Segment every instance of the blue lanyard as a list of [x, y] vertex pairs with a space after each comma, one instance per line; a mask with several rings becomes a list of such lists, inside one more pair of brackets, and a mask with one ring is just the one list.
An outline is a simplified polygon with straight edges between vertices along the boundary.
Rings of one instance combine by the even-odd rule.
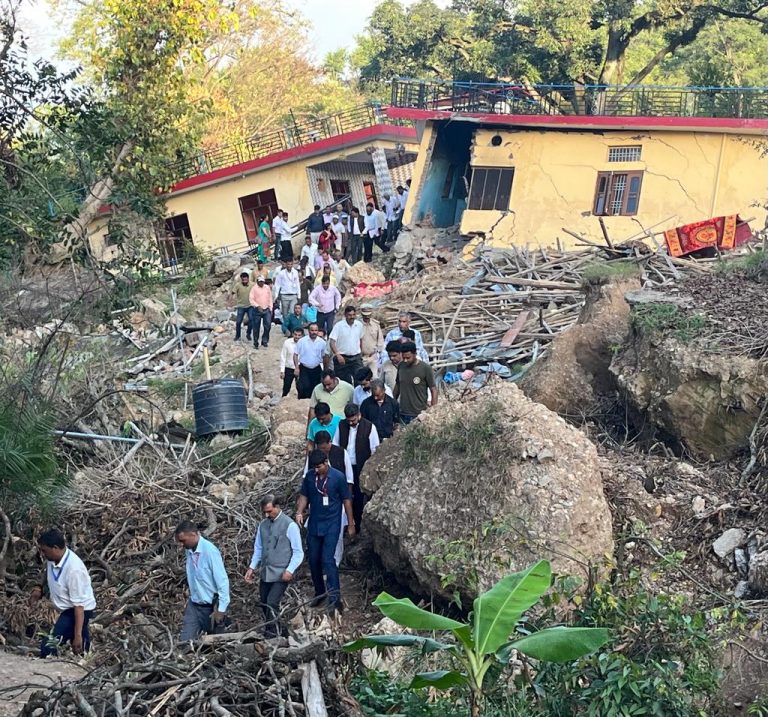
[[54, 581], [58, 583], [59, 580], [65, 566], [71, 554], [71, 551], [68, 551], [64, 560], [64, 561], [58, 570], [58, 576], [56, 573], [56, 568], [52, 563], [51, 567], [51, 571]]

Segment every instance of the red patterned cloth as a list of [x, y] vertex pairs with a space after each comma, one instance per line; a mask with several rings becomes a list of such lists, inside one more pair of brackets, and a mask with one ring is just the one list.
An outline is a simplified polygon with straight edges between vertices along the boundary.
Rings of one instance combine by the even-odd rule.
[[679, 257], [705, 248], [716, 247], [721, 250], [729, 250], [746, 242], [752, 238], [752, 232], [747, 222], [741, 221], [738, 215], [727, 215], [670, 229], [664, 232], [667, 247], [671, 256]]

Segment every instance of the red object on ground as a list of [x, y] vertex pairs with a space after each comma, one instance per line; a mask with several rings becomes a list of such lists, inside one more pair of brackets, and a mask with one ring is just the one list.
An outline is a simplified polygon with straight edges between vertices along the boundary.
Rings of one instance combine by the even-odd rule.
[[721, 251], [728, 250], [745, 243], [752, 238], [752, 231], [748, 223], [741, 220], [738, 215], [729, 215], [714, 218], [666, 230], [664, 234], [668, 249], [671, 256], [679, 257], [705, 248], [716, 247]]
[[398, 286], [398, 282], [394, 280], [389, 281], [369, 284], [365, 283], [358, 284], [353, 287], [351, 291], [355, 298], [377, 298], [385, 295], [391, 292], [394, 288]]

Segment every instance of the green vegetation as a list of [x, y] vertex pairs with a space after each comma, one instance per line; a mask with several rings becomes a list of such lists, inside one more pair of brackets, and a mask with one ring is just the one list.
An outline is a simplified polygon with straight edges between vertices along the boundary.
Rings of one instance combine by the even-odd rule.
[[5, 397], [0, 404], [0, 506], [12, 517], [22, 517], [33, 507], [44, 510], [50, 507], [58, 489], [66, 485], [67, 479], [57, 462], [51, 430], [56, 426], [53, 417], [45, 407], [28, 401], [24, 403]]
[[671, 334], [680, 341], [688, 343], [701, 333], [707, 323], [706, 317], [698, 314], [689, 315], [673, 304], [656, 303], [633, 306], [632, 319], [635, 327], [645, 332]]
[[189, 296], [195, 294], [203, 287], [209, 272], [204, 266], [193, 270], [187, 274], [179, 285], [178, 292], [181, 296]]
[[549, 561], [542, 560], [522, 572], [512, 574], [475, 599], [468, 624], [419, 608], [409, 599], [398, 599], [382, 592], [374, 602], [384, 615], [402, 626], [412, 630], [449, 633], [446, 641], [412, 634], [390, 635], [368, 635], [344, 646], [346, 650], [379, 649], [398, 646], [420, 648], [424, 655], [439, 653], [447, 658], [451, 669], [416, 673], [409, 686], [414, 689], [429, 687], [444, 690], [459, 687], [467, 691], [471, 717], [480, 717], [486, 692], [486, 678], [508, 663], [514, 652], [544, 662], [569, 662], [595, 651], [608, 641], [610, 633], [606, 629], [593, 627], [571, 628], [563, 626], [542, 629], [514, 639], [509, 639], [526, 611], [536, 605], [550, 588], [552, 576]]
[[427, 560], [438, 574], [443, 588], [454, 590], [453, 598], [459, 608], [462, 608], [461, 597], [457, 586], [465, 584], [470, 592], [475, 593], [479, 591], [481, 570], [488, 561], [497, 573], [504, 573], [510, 569], [510, 565], [499, 555], [494, 553], [488, 554], [482, 551], [482, 543], [491, 535], [502, 536], [510, 533], [510, 528], [505, 517], [483, 523], [479, 528], [474, 530], [465, 538], [448, 541], [438, 536], [435, 541], [436, 552], [427, 556]]
[[[540, 627], [562, 619], [567, 609], [569, 625], [575, 628], [602, 628], [610, 634], [610, 641], [601, 649], [574, 661], [556, 662], [534, 659], [518, 654], [523, 666], [492, 665], [484, 684], [483, 717], [640, 717], [703, 717], [720, 713], [719, 680], [719, 636], [743, 624], [741, 613], [721, 607], [703, 613], [681, 595], [653, 592], [647, 584], [648, 578], [635, 571], [585, 589], [578, 578], [558, 576], [533, 617], [518, 624], [520, 632], [541, 635]], [[367, 672], [352, 684], [368, 715], [420, 715], [454, 714], [440, 699], [432, 707], [426, 690], [417, 690], [419, 697], [409, 696], [403, 683], [396, 680], [385, 683], [381, 675]], [[436, 670], [445, 666], [446, 652], [434, 639], [400, 635], [381, 638], [378, 643], [353, 643], [348, 649], [385, 644], [411, 646], [414, 652], [409, 656], [419, 666]], [[466, 712], [467, 688], [461, 684], [450, 691], [449, 705]], [[650, 575], [652, 580], [675, 568], [679, 557], [674, 555]], [[765, 701], [753, 704], [747, 714], [768, 717]], [[381, 607], [390, 618], [401, 621], [389, 613], [391, 597]], [[435, 681], [448, 672], [438, 671], [430, 673]]]
[[166, 400], [178, 397], [184, 393], [186, 380], [182, 378], [153, 378], [146, 379], [146, 385], [151, 389], [155, 391], [162, 396]]
[[477, 462], [486, 460], [493, 455], [497, 438], [503, 406], [495, 402], [490, 402], [482, 411], [467, 418], [458, 416], [436, 433], [420, 422], [414, 423], [403, 432], [402, 443], [402, 455], [404, 460], [413, 464], [423, 464], [440, 455], [454, 455], [471, 458]]
[[639, 278], [641, 272], [636, 263], [616, 261], [598, 261], [586, 265], [582, 271], [582, 279], [585, 284], [602, 284], [622, 280], [634, 278]]
[[433, 700], [423, 691], [414, 691], [384, 673], [369, 671], [364, 674], [355, 676], [351, 684], [352, 691], [366, 717], [384, 717], [392, 715], [406, 717], [466, 717], [466, 709], [448, 698], [438, 698]]
[[715, 264], [715, 271], [719, 273], [729, 274], [735, 272], [744, 272], [756, 278], [757, 275], [765, 272], [765, 267], [768, 266], [768, 257], [764, 250], [758, 250], [752, 253], [735, 257], [726, 256]]
[[628, 715], [695, 717], [710, 714], [717, 701], [716, 694], [719, 676], [718, 642], [710, 630], [726, 616], [721, 609], [705, 613], [688, 604], [684, 595], [650, 592], [639, 571], [634, 571], [612, 583], [599, 583], [583, 598], [568, 585], [552, 597], [550, 616], [560, 610], [559, 602], [566, 599], [574, 608], [574, 624], [581, 626], [601, 625], [611, 630], [611, 650], [592, 655], [570, 665], [543, 665], [532, 686], [543, 696], [544, 714], [559, 715], [585, 714], [589, 717], [621, 717]]
[[376, 7], [351, 59], [359, 71], [362, 86], [376, 89], [385, 97], [384, 81], [394, 76], [485, 81], [524, 77], [536, 83], [633, 84], [645, 82], [658, 85], [690, 84], [701, 86], [767, 84], [768, 71], [761, 59], [768, 50], [768, 40], [761, 31], [766, 15], [761, 3], [750, 7], [739, 0], [720, 0], [705, 4], [690, 0], [675, 3], [596, 3], [589, 0], [572, 0], [562, 3], [496, 0], [459, 0], [446, 4], [428, 0], [407, 3], [396, 0], [385, 0]]

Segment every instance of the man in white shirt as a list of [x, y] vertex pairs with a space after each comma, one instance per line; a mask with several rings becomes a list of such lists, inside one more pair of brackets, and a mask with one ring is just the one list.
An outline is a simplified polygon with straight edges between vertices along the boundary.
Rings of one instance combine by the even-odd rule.
[[399, 201], [397, 196], [392, 196], [385, 192], [383, 205], [386, 222], [386, 241], [389, 245], [397, 239], [397, 225], [400, 208]]
[[415, 338], [415, 343], [417, 347], [417, 355], [420, 360], [429, 363], [429, 356], [424, 347], [422, 335], [419, 330], [410, 329], [411, 316], [409, 312], [405, 311], [401, 311], [398, 318], [398, 326], [389, 331], [385, 338], [385, 346], [392, 341], [398, 341], [402, 339], [404, 331], [409, 330], [413, 331]]
[[316, 242], [313, 242], [312, 235], [305, 235], [305, 243], [301, 250], [300, 258], [307, 257], [310, 266], [314, 267], [316, 256], [318, 251]]
[[[47, 585], [51, 602], [60, 613], [50, 636], [43, 638], [40, 648], [40, 656], [58, 655], [58, 646], [69, 642], [73, 651], [77, 656], [88, 651], [90, 647], [90, 639], [88, 625], [96, 605], [91, 580], [86, 567], [78, 556], [67, 547], [64, 535], [55, 528], [42, 533], [38, 541], [39, 550], [47, 560]], [[31, 602], [37, 602], [42, 596], [42, 586], [35, 586], [30, 597]]]
[[356, 317], [356, 308], [349, 304], [344, 310], [345, 320], [334, 325], [330, 335], [330, 346], [334, 359], [334, 367], [337, 377], [341, 380], [352, 385], [354, 384], [354, 377], [358, 369], [362, 367], [362, 353], [361, 342], [363, 334], [363, 325]]
[[334, 213], [330, 227], [336, 237], [335, 250], [343, 251], [343, 248], [346, 244], [346, 227], [342, 224], [338, 215]]
[[352, 466], [354, 479], [353, 488], [353, 515], [355, 523], [356, 531], [360, 530], [365, 499], [360, 487], [360, 474], [367, 460], [374, 454], [380, 443], [376, 427], [369, 421], [361, 417], [359, 407], [353, 402], [344, 407], [345, 419], [340, 422], [333, 440], [334, 444], [346, 449]]
[[274, 251], [273, 256], [275, 260], [280, 260], [281, 239], [283, 231], [283, 227], [282, 210], [278, 209], [277, 212], [272, 221], [272, 235], [274, 242]]
[[282, 268], [275, 274], [273, 280], [273, 298], [275, 301], [280, 300], [280, 309], [282, 317], [288, 317], [293, 313], [293, 309], [298, 300], [301, 290], [301, 282], [299, 274], [293, 266], [293, 259], [284, 260]]
[[324, 225], [332, 223], [333, 213], [334, 213], [331, 207], [326, 207], [323, 211], [323, 221]]
[[318, 324], [313, 322], [308, 325], [308, 335], [300, 339], [296, 344], [293, 357], [294, 373], [296, 378], [298, 399], [310, 398], [314, 389], [321, 382], [326, 342], [318, 336]]
[[407, 189], [402, 186], [398, 186], [396, 190], [399, 198], [399, 202], [400, 206], [398, 214], [398, 232], [402, 227], [402, 223], [404, 211], [408, 197], [409, 193], [408, 189]]
[[293, 260], [293, 256], [292, 235], [293, 229], [288, 221], [288, 213], [283, 210], [282, 215], [281, 229], [280, 246], [280, 257], [282, 261], [288, 259]]
[[389, 251], [382, 235], [385, 228], [385, 221], [383, 213], [375, 209], [372, 203], [366, 204], [366, 213], [364, 217], [365, 233], [363, 237], [364, 252], [363, 257], [363, 262], [370, 263], [372, 260], [372, 254], [374, 242], [384, 252]]
[[293, 356], [295, 352], [296, 344], [300, 341], [303, 336], [304, 332], [302, 328], [295, 328], [290, 337], [284, 341], [280, 358], [280, 377], [283, 382], [282, 397], [287, 396], [295, 379]]
[[[364, 366], [359, 369], [355, 375], [355, 387], [352, 401], [358, 406], [362, 406], [363, 401], [372, 395], [371, 388], [371, 383], [374, 377], [371, 368]], [[392, 391], [389, 387], [385, 385], [385, 394], [392, 397]]]

